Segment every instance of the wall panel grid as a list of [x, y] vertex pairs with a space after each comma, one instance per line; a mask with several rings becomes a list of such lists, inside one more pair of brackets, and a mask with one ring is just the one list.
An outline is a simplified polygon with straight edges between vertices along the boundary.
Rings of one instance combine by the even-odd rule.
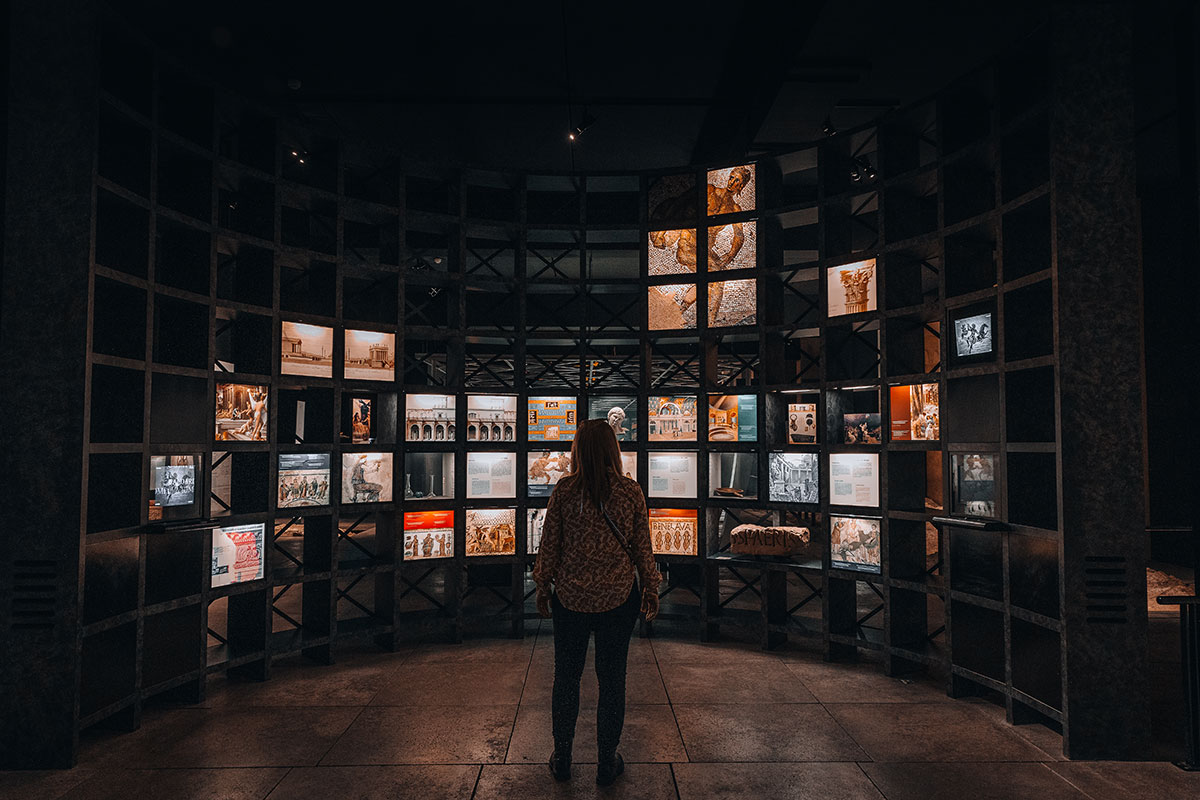
[[[1064, 686], [1035, 669], [1062, 651], [1060, 453], [1047, 96], [1030, 93], [1021, 108], [994, 109], [997, 69], [989, 67], [928, 102], [802, 149], [733, 165], [613, 178], [452, 174], [359, 159], [352, 143], [298, 128], [215, 91], [198, 88], [182, 118], [163, 62], [149, 59], [150, 89], [121, 72], [103, 85], [95, 187], [88, 409], [81, 726], [119, 717], [131, 723], [151, 695], [202, 699], [206, 674], [226, 669], [267, 677], [272, 660], [297, 651], [328, 662], [336, 642], [363, 636], [390, 648], [431, 631], [458, 639], [497, 620], [519, 637], [532, 610], [528, 572], [551, 479], [562, 473], [572, 422], [622, 408], [628, 469], [648, 492], [664, 568], [663, 613], [713, 637], [726, 627], [752, 630], [768, 648], [796, 635], [816, 638], [832, 659], [878, 650], [890, 674], [931, 666], [949, 674], [948, 691], [999, 693], [1014, 720], [1028, 713], [1065, 727]], [[807, 528], [809, 539], [786, 556], [747, 556], [731, 544], [737, 525]], [[191, 479], [192, 505], [164, 505], [163, 481]]]

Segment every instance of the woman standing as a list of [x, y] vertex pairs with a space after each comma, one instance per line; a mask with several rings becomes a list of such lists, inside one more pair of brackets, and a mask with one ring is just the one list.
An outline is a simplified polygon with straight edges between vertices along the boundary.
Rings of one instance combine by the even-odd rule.
[[596, 783], [609, 786], [624, 770], [624, 762], [617, 750], [624, 721], [627, 657], [631, 634], [640, 609], [650, 622], [658, 612], [658, 586], [661, 580], [652, 554], [646, 504], [640, 485], [621, 474], [620, 452], [614, 433], [605, 420], [588, 420], [580, 425], [571, 450], [571, 474], [560, 481], [551, 496], [533, 577], [537, 585], [537, 608], [543, 617], [553, 616], [555, 667], [552, 707], [554, 748], [549, 767], [557, 781], [570, 779], [571, 752], [579, 705], [580, 683], [591, 633], [596, 633], [595, 667], [599, 686], [597, 717], [598, 765]]

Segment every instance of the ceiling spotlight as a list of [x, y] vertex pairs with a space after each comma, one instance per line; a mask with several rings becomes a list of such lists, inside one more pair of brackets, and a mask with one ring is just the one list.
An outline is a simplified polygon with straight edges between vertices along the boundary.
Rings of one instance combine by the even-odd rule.
[[828, 114], [824, 121], [822, 132], [827, 137], [835, 135], [838, 131], [832, 124], [831, 118]]
[[867, 180], [875, 180], [878, 175], [877, 170], [866, 156], [859, 156], [854, 158], [850, 171], [850, 179], [854, 182], [859, 182], [865, 178]]
[[593, 125], [597, 121], [595, 117], [584, 111], [583, 116], [578, 126], [568, 133], [568, 139], [573, 142], [579, 139], [587, 129]]

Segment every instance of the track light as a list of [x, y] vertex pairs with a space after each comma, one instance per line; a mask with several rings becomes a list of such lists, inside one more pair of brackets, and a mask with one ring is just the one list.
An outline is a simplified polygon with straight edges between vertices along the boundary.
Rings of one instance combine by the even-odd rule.
[[569, 132], [567, 137], [569, 141], [573, 142], [579, 139], [587, 129], [593, 125], [597, 121], [595, 117], [585, 111], [579, 125]]
[[828, 114], [824, 121], [822, 132], [827, 137], [835, 135], [838, 131], [832, 124], [831, 118]]
[[854, 182], [859, 182], [864, 179], [869, 180], [875, 180], [878, 175], [877, 170], [866, 156], [859, 156], [854, 158], [850, 171], [850, 179]]

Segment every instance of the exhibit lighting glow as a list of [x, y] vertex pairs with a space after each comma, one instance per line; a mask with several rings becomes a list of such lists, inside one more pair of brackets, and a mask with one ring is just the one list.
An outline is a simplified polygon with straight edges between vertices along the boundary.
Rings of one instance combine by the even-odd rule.
[[353, 331], [354, 337], [361, 342], [368, 343], [375, 343], [383, 341], [389, 334], [379, 332], [365, 331]]

